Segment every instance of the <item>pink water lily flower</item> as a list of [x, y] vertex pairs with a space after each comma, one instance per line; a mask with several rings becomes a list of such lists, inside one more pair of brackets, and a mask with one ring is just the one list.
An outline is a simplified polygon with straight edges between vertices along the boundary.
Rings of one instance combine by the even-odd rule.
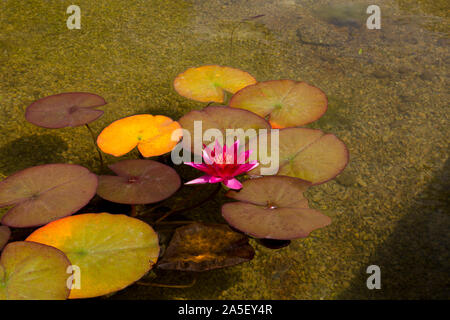
[[245, 151], [238, 154], [239, 148], [239, 139], [234, 143], [232, 147], [227, 149], [227, 145], [222, 146], [216, 141], [215, 146], [213, 150], [205, 146], [203, 150], [203, 157], [204, 163], [199, 164], [192, 162], [185, 162], [185, 164], [193, 167], [206, 173], [205, 175], [185, 183], [189, 184], [217, 183], [222, 181], [228, 188], [237, 190], [242, 188], [242, 184], [234, 177], [249, 171], [258, 166], [258, 161], [253, 161], [247, 162], [251, 154], [252, 150]]

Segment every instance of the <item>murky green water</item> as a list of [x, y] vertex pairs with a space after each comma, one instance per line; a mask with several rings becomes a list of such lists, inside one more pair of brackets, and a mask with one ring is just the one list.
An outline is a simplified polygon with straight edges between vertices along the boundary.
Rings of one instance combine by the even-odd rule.
[[[33, 101], [44, 96], [67, 91], [87, 91], [102, 95], [109, 102], [104, 116], [91, 126], [98, 131], [117, 118], [140, 113], [164, 114], [177, 118], [192, 109], [203, 106], [178, 96], [172, 88], [173, 78], [188, 67], [209, 64], [229, 65], [248, 71], [259, 80], [287, 78], [306, 81], [325, 90], [330, 100], [329, 111], [313, 126], [336, 134], [348, 145], [351, 158], [349, 166], [337, 179], [309, 190], [311, 205], [332, 217], [333, 225], [314, 232], [309, 238], [295, 241], [287, 248], [273, 251], [255, 244], [257, 254], [252, 262], [231, 268], [200, 274], [196, 286], [189, 289], [167, 289], [134, 285], [116, 294], [111, 298], [156, 299], [215, 298], [252, 299], [417, 298], [449, 298], [450, 245], [448, 136], [449, 68], [449, 5], [447, 0], [399, 1], [250, 0], [92, 1], [19, 1], [1, 0], [0, 20], [0, 179], [25, 167], [52, 162], [78, 163], [96, 169], [95, 149], [85, 128], [47, 130], [35, 127], [24, 120], [24, 109]], [[380, 265], [382, 273], [382, 290], [367, 290], [365, 269], [372, 264]], [[382, 17], [381, 30], [367, 30], [365, 8], [370, 4], [380, 5]], [[206, 221], [220, 221], [220, 200], [189, 214]], [[80, 5], [82, 14], [82, 30], [68, 30], [66, 8], [71, 4]], [[159, 272], [159, 282], [174, 283], [189, 282], [190, 275]], [[240, 24], [241, 19], [262, 14], [261, 18]], [[232, 51], [229, 37], [234, 33]]]

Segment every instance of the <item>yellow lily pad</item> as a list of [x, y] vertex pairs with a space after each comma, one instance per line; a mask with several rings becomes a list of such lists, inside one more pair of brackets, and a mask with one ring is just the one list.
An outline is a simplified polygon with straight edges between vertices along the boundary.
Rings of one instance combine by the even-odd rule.
[[24, 241], [9, 243], [2, 252], [0, 260], [0, 300], [65, 300], [69, 295], [70, 290], [67, 285], [67, 280], [70, 276], [67, 272], [70, 262], [64, 253], [57, 249], [49, 246], [37, 243]]
[[173, 132], [181, 127], [177, 122], [168, 117], [160, 115], [141, 114], [124, 118], [113, 122], [101, 132], [97, 139], [97, 143], [100, 149], [104, 152], [119, 157], [131, 151], [137, 146], [141, 154], [145, 157], [149, 157], [161, 155], [169, 152], [173, 149], [180, 139], [182, 135], [180, 130], [179, 134]]
[[224, 90], [233, 94], [238, 91], [248, 86], [256, 83], [255, 78], [246, 72], [238, 69], [216, 65], [208, 65], [195, 68], [191, 68], [178, 75], [174, 81], [174, 89], [181, 95], [190, 99], [202, 102], [216, 102], [220, 103], [224, 102]]
[[149, 271], [158, 258], [159, 251], [158, 236], [150, 226], [140, 220], [123, 215], [115, 215], [107, 213], [94, 214], [90, 213], [64, 218], [53, 222], [33, 232], [26, 240], [42, 243], [59, 249], [65, 253], [73, 265], [79, 266], [80, 275], [80, 289], [73, 288], [68, 298], [84, 298], [100, 296], [123, 289], [138, 280]]
[[[296, 177], [310, 182], [315, 185], [329, 181], [335, 177], [344, 170], [349, 160], [349, 155], [348, 150], [344, 143], [333, 134], [326, 134], [320, 130], [304, 128], [286, 128], [279, 131], [279, 167], [276, 173], [278, 175]], [[272, 165], [264, 160], [259, 153], [258, 158], [260, 166], [249, 172], [250, 175], [259, 175], [262, 173], [261, 169]], [[269, 147], [273, 144], [270, 133], [267, 139]]]
[[263, 117], [268, 117], [273, 128], [281, 128], [301, 126], [312, 122], [320, 118], [326, 112], [328, 101], [326, 95], [319, 89], [304, 82], [300, 82], [291, 80], [273, 80], [258, 83], [254, 85], [246, 87], [235, 94], [230, 101], [230, 107], [244, 109], [255, 113]]

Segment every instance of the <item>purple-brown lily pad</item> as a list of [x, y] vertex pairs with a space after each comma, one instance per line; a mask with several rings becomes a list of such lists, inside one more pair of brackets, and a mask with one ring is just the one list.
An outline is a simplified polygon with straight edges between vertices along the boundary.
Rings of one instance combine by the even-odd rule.
[[161, 201], [169, 197], [177, 191], [181, 184], [180, 178], [174, 169], [168, 166], [152, 160], [124, 160], [108, 166], [117, 176], [105, 175], [99, 176], [99, 184], [97, 194], [104, 199], [113, 202], [125, 204], [147, 204]]
[[95, 94], [82, 92], [70, 92], [50, 96], [40, 99], [32, 103], [26, 110], [25, 117], [27, 121], [41, 127], [53, 129], [68, 127], [75, 127], [87, 124], [97, 119], [102, 116], [104, 112], [95, 108], [105, 105], [106, 101], [101, 97]]
[[[344, 170], [349, 160], [349, 154], [347, 148], [344, 143], [333, 134], [326, 134], [320, 130], [304, 128], [287, 128], [279, 131], [279, 166], [277, 171], [271, 174], [294, 177], [309, 181], [316, 185], [329, 181], [335, 177]], [[258, 154], [258, 160], [260, 164], [257, 168], [249, 172], [249, 175], [258, 175], [265, 174], [261, 169], [270, 167], [272, 164], [260, 154]], [[275, 142], [269, 133], [267, 138], [268, 146], [268, 153], [271, 157], [271, 147]]]
[[0, 300], [64, 300], [68, 298], [70, 291], [67, 285], [67, 280], [69, 276], [67, 270], [71, 263], [65, 254], [56, 248], [33, 242], [21, 241], [9, 243], [3, 250], [0, 260]]
[[[190, 134], [191, 140], [185, 134], [182, 141], [185, 148], [189, 149], [192, 153], [201, 154], [201, 150], [196, 151], [194, 148], [194, 139], [198, 139], [198, 137], [194, 136], [194, 132], [197, 135], [197, 131], [194, 130], [194, 122], [201, 123], [201, 129], [198, 133], [201, 133], [201, 137], [203, 137], [206, 130], [213, 129], [218, 129], [225, 140], [228, 135], [247, 133], [247, 138], [256, 137], [259, 129], [265, 129], [270, 130], [270, 124], [263, 118], [253, 113], [246, 110], [230, 108], [225, 106], [212, 106], [199, 110], [195, 110], [190, 112], [178, 120], [183, 129], [187, 130]], [[212, 138], [210, 142], [206, 141], [204, 142], [208, 144], [216, 141]], [[226, 141], [219, 141], [222, 146]], [[252, 128], [254, 130], [247, 131]], [[240, 138], [242, 142], [244, 139]]]
[[240, 233], [232, 231], [229, 226], [221, 224], [214, 224], [194, 223], [183, 227], [177, 228], [163, 257], [158, 264], [158, 267], [162, 269], [189, 271], [204, 271], [231, 266], [251, 260], [254, 256], [254, 250], [248, 242], [248, 237]]
[[87, 204], [92, 198], [96, 192], [98, 181], [97, 176], [82, 166], [69, 164], [49, 164], [28, 168], [18, 172], [8, 177], [0, 183], [0, 207], [13, 206], [2, 218], [2, 224], [12, 227], [30, 227], [43, 225], [47, 223], [72, 214], [76, 212]]
[[300, 82], [291, 80], [273, 80], [258, 83], [246, 87], [236, 93], [230, 101], [230, 107], [239, 108], [251, 111], [263, 117], [268, 117], [273, 128], [280, 128], [300, 126], [314, 121], [318, 119], [326, 112], [328, 103], [326, 95], [319, 89], [304, 82]]
[[6, 226], [0, 226], [0, 250], [5, 246], [8, 241], [10, 237], [11, 233], [10, 229]]
[[284, 240], [288, 240], [307, 237], [312, 231], [326, 226], [331, 223], [331, 219], [318, 211], [308, 207], [308, 202], [302, 193], [312, 184], [301, 179], [283, 176], [269, 176], [260, 178], [243, 181], [243, 187], [239, 192], [233, 191], [229, 191], [226, 195], [229, 197], [240, 201], [227, 203], [222, 206], [222, 215], [229, 224], [235, 228], [247, 234], [257, 238]]

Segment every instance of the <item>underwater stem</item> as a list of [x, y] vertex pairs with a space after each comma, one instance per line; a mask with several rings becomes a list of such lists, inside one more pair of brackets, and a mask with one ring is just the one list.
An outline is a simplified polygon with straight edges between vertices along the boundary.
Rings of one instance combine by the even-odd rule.
[[100, 164], [101, 162], [101, 168], [103, 171], [104, 167], [104, 162], [102, 154], [100, 150], [97, 145], [95, 135], [94, 133], [88, 124], [85, 124], [86, 127], [90, 133], [91, 136], [94, 144], [98, 153]]
[[131, 212], [130, 216], [132, 217], [136, 217], [137, 215], [136, 205], [131, 205]]

